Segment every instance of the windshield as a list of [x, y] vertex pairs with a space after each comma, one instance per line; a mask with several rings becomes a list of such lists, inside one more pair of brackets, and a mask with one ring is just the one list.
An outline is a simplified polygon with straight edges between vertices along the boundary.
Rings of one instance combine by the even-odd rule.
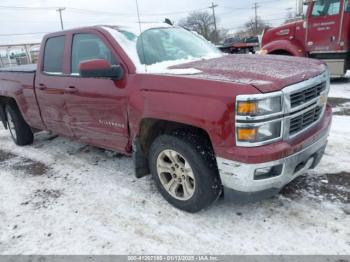
[[139, 37], [136, 30], [129, 30], [126, 28], [118, 28], [113, 31], [109, 30], [129, 56], [133, 61], [137, 67], [142, 69], [145, 65], [149, 66], [162, 63], [162, 64], [173, 65], [200, 59], [208, 59], [222, 56], [222, 53], [212, 44], [199, 35], [178, 27], [160, 27], [156, 28], [152, 28], [145, 31]]
[[314, 5], [312, 12], [312, 16], [328, 16], [335, 15], [339, 14], [340, 10], [340, 0], [317, 0]]
[[142, 64], [150, 65], [166, 61], [171, 61], [183, 59], [200, 58], [205, 58], [211, 55], [220, 52], [216, 48], [207, 41], [192, 33], [180, 28], [159, 28], [157, 29], [151, 29], [144, 32], [142, 34], [137, 41], [137, 51]]

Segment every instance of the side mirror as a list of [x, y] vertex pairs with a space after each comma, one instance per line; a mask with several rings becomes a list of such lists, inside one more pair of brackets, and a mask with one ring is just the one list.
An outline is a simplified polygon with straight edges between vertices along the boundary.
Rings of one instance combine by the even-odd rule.
[[107, 61], [103, 59], [93, 59], [95, 60], [90, 60], [82, 61], [80, 64], [79, 69], [80, 75], [81, 77], [90, 78], [109, 78], [113, 80], [120, 80], [124, 77], [124, 72], [123, 68], [119, 65], [113, 66]]

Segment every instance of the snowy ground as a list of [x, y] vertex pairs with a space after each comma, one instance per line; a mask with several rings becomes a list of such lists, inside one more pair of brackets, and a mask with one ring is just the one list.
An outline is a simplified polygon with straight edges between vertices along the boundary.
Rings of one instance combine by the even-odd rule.
[[61, 137], [51, 137], [45, 133], [37, 133], [34, 145], [22, 148], [14, 146], [5, 130], [0, 130], [0, 254], [179, 254], [350, 254], [350, 118], [349, 114], [350, 102], [350, 82], [342, 80], [332, 84], [331, 102], [334, 106], [334, 122], [325, 157], [318, 168], [287, 186], [277, 197], [257, 203], [242, 205], [230, 203], [221, 200], [209, 209], [193, 215], [173, 209], [158, 193], [150, 177], [136, 180], [133, 175], [132, 161], [128, 158], [99, 149], [77, 143]]

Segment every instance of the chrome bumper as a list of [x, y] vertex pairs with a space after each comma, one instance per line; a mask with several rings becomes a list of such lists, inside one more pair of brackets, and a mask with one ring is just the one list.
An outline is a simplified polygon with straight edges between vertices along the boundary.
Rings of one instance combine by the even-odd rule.
[[[315, 167], [319, 162], [323, 155], [326, 146], [329, 133], [329, 128], [325, 135], [323, 136], [316, 142], [295, 154], [285, 158], [270, 162], [257, 164], [249, 164], [237, 162], [217, 157], [217, 162], [221, 180], [224, 187], [245, 193], [252, 193], [269, 190], [270, 189], [280, 189], [293, 180], [304, 173], [309, 169]], [[266, 168], [273, 167], [276, 166], [280, 166], [279, 175], [270, 178], [262, 179], [258, 179], [255, 176], [256, 170], [260, 170]]]

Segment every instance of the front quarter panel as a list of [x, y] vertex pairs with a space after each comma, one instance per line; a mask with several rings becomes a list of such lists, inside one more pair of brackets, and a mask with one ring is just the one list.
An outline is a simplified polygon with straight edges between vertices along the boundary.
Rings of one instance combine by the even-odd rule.
[[249, 85], [245, 85], [226, 82], [212, 81], [202, 79], [198, 79], [192, 76], [148, 75], [145, 74], [141, 75], [136, 75], [132, 80], [132, 84], [137, 91], [133, 92], [130, 97], [129, 116], [132, 135], [134, 137], [138, 135], [142, 119], [149, 118], [176, 122], [193, 126], [203, 129], [208, 133], [214, 148], [230, 145], [234, 146], [234, 125], [235, 97], [240, 94], [250, 94], [259, 93], [256, 89]]

